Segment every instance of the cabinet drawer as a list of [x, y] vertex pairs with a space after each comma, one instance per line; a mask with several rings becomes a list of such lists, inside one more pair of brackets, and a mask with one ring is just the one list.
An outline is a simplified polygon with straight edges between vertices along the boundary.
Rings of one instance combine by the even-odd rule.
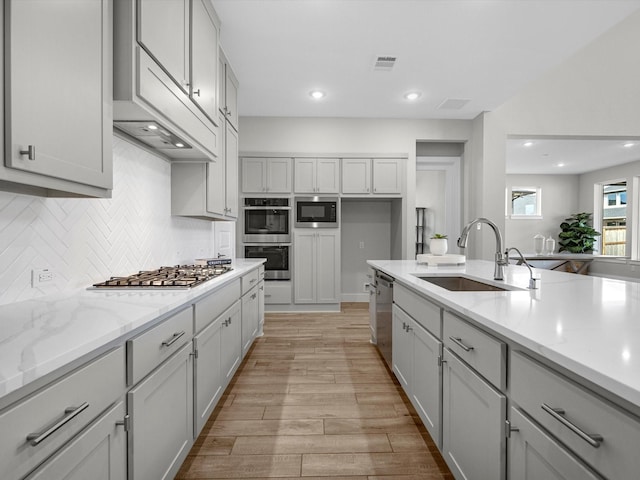
[[[518, 352], [511, 352], [510, 377], [511, 399], [551, 433], [607, 478], [636, 478], [640, 467], [640, 457], [637, 452], [640, 442], [640, 422], [597, 396], [591, 392]], [[589, 437], [589, 435], [598, 435], [602, 437], [601, 443]], [[559, 409], [564, 410], [563, 414], [559, 414]]]
[[443, 338], [444, 344], [494, 385], [504, 392], [506, 388], [506, 344], [473, 326], [449, 312], [445, 311], [443, 317]]
[[265, 289], [265, 295], [264, 304], [290, 304], [292, 299], [292, 287], [290, 282], [265, 281], [264, 285]]
[[118, 348], [93, 361], [18, 404], [4, 413], [0, 417], [0, 470], [2, 478], [20, 478], [48, 457], [76, 434], [107, 408], [119, 396], [124, 392], [125, 357], [123, 348]]
[[134, 385], [138, 382], [186, 343], [191, 341], [193, 325], [193, 319], [192, 308], [190, 307], [174, 315], [166, 320], [134, 338], [127, 341], [127, 385]]
[[195, 333], [200, 331], [219, 316], [222, 312], [231, 306], [234, 302], [240, 298], [240, 279], [237, 279], [199, 301], [195, 305]]
[[403, 287], [396, 282], [394, 286], [393, 301], [419, 323], [437, 337], [441, 337], [441, 308], [431, 302], [408, 289]]
[[260, 276], [259, 273], [259, 269], [255, 269], [241, 277], [242, 283], [242, 295], [244, 295], [250, 291], [254, 287], [258, 284]]

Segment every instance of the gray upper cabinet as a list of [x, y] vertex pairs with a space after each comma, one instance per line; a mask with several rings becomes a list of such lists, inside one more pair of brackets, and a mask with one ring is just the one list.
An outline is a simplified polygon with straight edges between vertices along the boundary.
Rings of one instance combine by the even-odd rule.
[[60, 1], [6, 0], [4, 4], [4, 54], [5, 163], [0, 166], [0, 188], [41, 195], [72, 195], [108, 197], [112, 186], [111, 104], [112, 86], [111, 73], [112, 51], [112, 2], [108, 0], [85, 1], [81, 0]]
[[[135, 1], [119, 1], [114, 4], [115, 27], [114, 38], [114, 126], [172, 160], [211, 161], [220, 155], [220, 136], [217, 113], [218, 99], [218, 52], [219, 22], [211, 3], [205, 0], [139, 0]], [[147, 127], [151, 120], [162, 127], [152, 131]]]
[[192, 0], [191, 19], [191, 73], [190, 94], [193, 101], [213, 123], [218, 123], [218, 49], [212, 49], [212, 45], [218, 45], [219, 31], [218, 22], [212, 11], [205, 6], [205, 0]]
[[238, 117], [237, 100], [239, 84], [237, 79], [224, 53], [220, 50], [219, 65], [219, 75], [220, 95], [219, 93], [220, 102], [219, 106], [225, 117], [237, 131], [238, 129]]

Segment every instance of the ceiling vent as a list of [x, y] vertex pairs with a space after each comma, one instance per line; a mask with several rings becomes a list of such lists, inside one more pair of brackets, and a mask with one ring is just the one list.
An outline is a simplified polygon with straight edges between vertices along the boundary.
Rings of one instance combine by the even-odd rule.
[[461, 109], [471, 100], [467, 99], [455, 99], [449, 98], [442, 102], [438, 107], [438, 109], [442, 109], [457, 110]]
[[378, 56], [375, 61], [374, 68], [375, 71], [391, 71], [395, 64], [397, 57], [393, 56]]

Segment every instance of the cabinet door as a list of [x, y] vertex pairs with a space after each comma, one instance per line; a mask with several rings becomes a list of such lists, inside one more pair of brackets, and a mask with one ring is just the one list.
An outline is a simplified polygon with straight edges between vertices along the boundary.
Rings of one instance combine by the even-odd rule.
[[238, 82], [233, 72], [228, 63], [225, 63], [225, 111], [227, 119], [236, 130], [238, 130], [238, 111], [237, 106]]
[[257, 333], [259, 312], [259, 305], [258, 290], [256, 286], [253, 289], [243, 296], [242, 301], [242, 351], [243, 357], [249, 349]]
[[371, 159], [342, 159], [342, 193], [349, 194], [366, 194], [370, 193], [371, 185]]
[[[226, 163], [225, 159], [226, 139], [226, 135], [220, 135], [219, 156], [212, 162], [207, 163], [206, 196], [206, 210], [210, 213], [222, 216], [225, 214], [225, 203], [226, 193], [225, 189]], [[225, 121], [223, 116], [219, 114], [219, 121], [223, 126]], [[191, 188], [187, 185], [181, 185], [180, 189]]]
[[338, 232], [320, 229], [316, 236], [316, 303], [339, 303], [341, 294], [340, 283], [340, 237]]
[[373, 193], [378, 194], [402, 194], [402, 177], [401, 175], [402, 169], [401, 159], [373, 159]]
[[160, 2], [156, 0], [138, 0], [138, 42], [164, 69], [183, 90], [188, 94], [189, 78], [189, 0], [164, 0]]
[[193, 393], [192, 346], [190, 342], [136, 386], [127, 393], [128, 411], [132, 421], [132, 426], [129, 432], [129, 478], [140, 479], [168, 479], [174, 477], [185, 458], [193, 442]]
[[214, 408], [223, 391], [221, 372], [221, 340], [222, 318], [218, 318], [193, 339], [195, 356], [194, 369], [194, 397], [195, 403], [194, 428], [194, 439], [198, 436]]
[[392, 370], [408, 396], [411, 397], [412, 383], [412, 378], [413, 344], [412, 333], [407, 329], [411, 328], [411, 318], [401, 309], [393, 304], [392, 311]]
[[221, 359], [223, 379], [223, 387], [227, 386], [241, 362], [242, 348], [241, 306], [240, 299], [222, 315], [223, 325], [221, 335]]
[[225, 166], [226, 170], [225, 175], [225, 215], [234, 219], [238, 217], [239, 210], [238, 205], [238, 200], [239, 196], [238, 187], [238, 133], [232, 127], [229, 122], [225, 122]]
[[258, 327], [257, 336], [262, 336], [264, 331], [265, 309], [264, 307], [265, 303], [265, 286], [264, 281], [261, 281], [259, 285], [259, 304]]
[[107, 189], [112, 188], [112, 158], [111, 147], [112, 125], [111, 111], [112, 85], [110, 76], [111, 68], [111, 2], [107, 0], [89, 2], [84, 0], [54, 1], [14, 0], [5, 2], [6, 12], [5, 24], [11, 27], [6, 29], [5, 62], [5, 112], [6, 116], [5, 163], [10, 168]]
[[594, 473], [567, 450], [548, 435], [516, 408], [511, 407], [511, 432], [509, 442], [509, 478], [514, 479], [547, 480], [597, 480], [603, 478]]
[[242, 189], [244, 193], [263, 193], [266, 191], [267, 181], [267, 159], [261, 158], [244, 158], [242, 161]]
[[488, 384], [446, 348], [443, 352], [444, 363], [443, 368], [443, 417], [442, 426], [443, 434], [442, 453], [445, 460], [455, 477], [471, 480], [497, 479], [505, 479], [506, 461], [506, 444], [504, 432], [504, 423], [506, 419], [506, 397]]
[[217, 22], [210, 13], [202, 0], [192, 0], [191, 19], [191, 76], [190, 93], [192, 99], [208, 117], [212, 121], [222, 127], [218, 120], [218, 102], [217, 98], [218, 88], [217, 84], [218, 78], [218, 42], [219, 34]]
[[339, 193], [340, 171], [339, 169], [340, 165], [340, 160], [336, 158], [318, 158], [316, 165], [316, 191], [319, 193]]
[[412, 393], [410, 398], [418, 414], [437, 445], [441, 447], [442, 383], [442, 370], [439, 362], [442, 349], [442, 342], [432, 335], [415, 321], [411, 318], [411, 327], [413, 331], [413, 357], [412, 362], [413, 368]]
[[124, 419], [126, 413], [124, 402], [119, 402], [108, 410], [86, 430], [78, 436], [54, 456], [24, 480], [84, 480], [88, 479], [103, 480], [126, 480], [126, 434], [123, 427], [115, 423]]
[[303, 158], [295, 159], [294, 168], [294, 189], [296, 193], [314, 193], [317, 191], [316, 186], [316, 159]]
[[292, 160], [289, 158], [270, 158], [267, 162], [267, 193], [291, 193], [292, 189], [292, 172]]
[[294, 303], [315, 303], [316, 279], [315, 271], [316, 267], [315, 256], [315, 232], [311, 230], [303, 232], [296, 232], [294, 235]]

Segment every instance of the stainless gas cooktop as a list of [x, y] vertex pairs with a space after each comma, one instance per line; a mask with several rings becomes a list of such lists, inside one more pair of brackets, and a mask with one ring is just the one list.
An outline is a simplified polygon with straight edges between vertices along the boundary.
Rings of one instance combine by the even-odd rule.
[[143, 271], [124, 277], [113, 277], [103, 282], [93, 284], [92, 288], [99, 289], [127, 289], [131, 288], [146, 289], [186, 289], [194, 287], [219, 276], [232, 270], [231, 264], [221, 264], [204, 266], [198, 265], [183, 265], [168, 267], [161, 267], [157, 270]]

